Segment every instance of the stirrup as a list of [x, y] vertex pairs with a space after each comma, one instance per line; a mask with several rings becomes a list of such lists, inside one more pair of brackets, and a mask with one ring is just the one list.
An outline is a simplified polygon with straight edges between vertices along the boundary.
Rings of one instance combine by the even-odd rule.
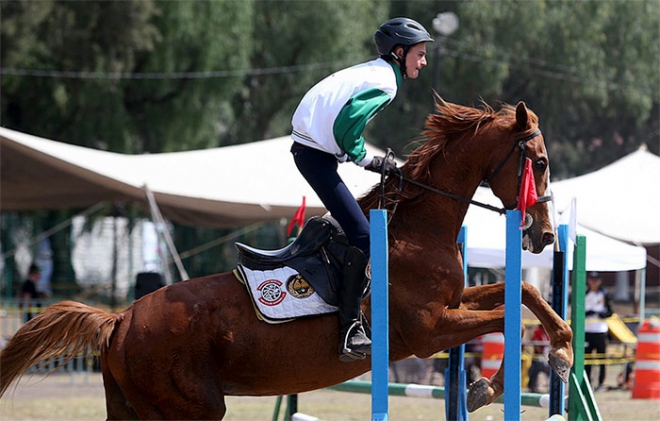
[[[339, 359], [343, 362], [348, 362], [365, 359], [367, 355], [371, 355], [371, 342], [361, 323], [359, 321], [355, 321], [344, 333], [342, 332], [341, 342], [339, 348]], [[349, 347], [349, 339], [360, 334], [364, 336], [369, 342], [367, 346], [357, 347]]]

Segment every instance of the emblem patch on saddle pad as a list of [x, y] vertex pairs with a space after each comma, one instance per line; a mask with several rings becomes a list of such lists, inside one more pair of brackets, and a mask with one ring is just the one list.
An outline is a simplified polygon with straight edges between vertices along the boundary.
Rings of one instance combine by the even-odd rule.
[[296, 298], [303, 299], [311, 296], [315, 291], [313, 287], [299, 274], [298, 274], [289, 278], [286, 284], [287, 290], [291, 294]]
[[239, 264], [238, 269], [252, 299], [258, 314], [265, 321], [272, 324], [290, 321], [296, 318], [336, 312], [339, 308], [326, 303], [306, 280], [293, 268], [285, 266], [271, 270], [253, 270]]

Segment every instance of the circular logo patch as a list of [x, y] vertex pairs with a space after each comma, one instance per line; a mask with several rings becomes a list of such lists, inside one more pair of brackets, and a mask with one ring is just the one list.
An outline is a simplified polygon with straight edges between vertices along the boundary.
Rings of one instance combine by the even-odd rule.
[[287, 281], [287, 290], [292, 296], [296, 298], [303, 299], [308, 297], [312, 295], [315, 291], [313, 287], [299, 274], [295, 275], [296, 276], [291, 276]]
[[261, 297], [259, 297], [259, 301], [265, 305], [270, 306], [275, 306], [279, 304], [283, 301], [286, 296], [286, 292], [282, 288], [282, 282], [276, 279], [270, 279], [263, 282], [258, 286], [257, 290], [261, 292]]

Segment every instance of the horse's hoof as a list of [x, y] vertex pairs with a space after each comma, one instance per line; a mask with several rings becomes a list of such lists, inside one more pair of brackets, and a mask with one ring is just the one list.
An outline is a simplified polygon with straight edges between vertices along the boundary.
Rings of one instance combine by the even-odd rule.
[[564, 360], [553, 354], [549, 354], [548, 358], [549, 364], [552, 369], [564, 383], [568, 383], [571, 365]]
[[486, 378], [481, 378], [475, 382], [471, 385], [468, 391], [467, 398], [467, 408], [469, 412], [473, 412], [482, 407], [488, 404], [488, 395], [489, 383]]

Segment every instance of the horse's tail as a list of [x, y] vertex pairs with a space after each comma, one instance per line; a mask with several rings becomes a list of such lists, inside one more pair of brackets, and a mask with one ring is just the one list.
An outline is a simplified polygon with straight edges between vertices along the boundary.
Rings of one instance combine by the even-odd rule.
[[61, 366], [90, 347], [94, 349], [107, 349], [116, 324], [122, 318], [122, 314], [110, 314], [100, 309], [91, 307], [74, 301], [62, 301], [48, 307], [40, 314], [22, 326], [7, 343], [5, 348], [0, 351], [0, 397], [4, 394], [8, 387], [30, 367], [50, 357], [59, 356], [65, 356], [64, 362]]

